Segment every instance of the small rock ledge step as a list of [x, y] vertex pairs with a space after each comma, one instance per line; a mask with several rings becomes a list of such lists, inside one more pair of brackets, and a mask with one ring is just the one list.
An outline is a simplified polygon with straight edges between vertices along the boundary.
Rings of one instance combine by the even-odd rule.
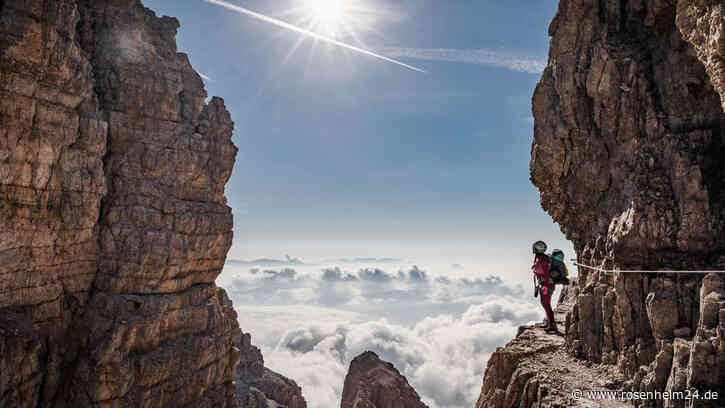
[[[481, 394], [475, 408], [503, 408], [516, 407], [520, 408], [606, 407], [631, 407], [623, 401], [597, 401], [574, 397], [578, 391], [622, 391], [623, 379], [614, 367], [601, 364], [596, 364], [573, 357], [567, 353], [563, 335], [545, 333], [543, 327], [521, 326], [516, 337], [505, 346], [497, 349], [490, 358], [485, 372]], [[560, 328], [565, 327], [567, 313], [572, 305], [572, 299], [563, 294], [565, 299], [555, 308], [555, 315]]]

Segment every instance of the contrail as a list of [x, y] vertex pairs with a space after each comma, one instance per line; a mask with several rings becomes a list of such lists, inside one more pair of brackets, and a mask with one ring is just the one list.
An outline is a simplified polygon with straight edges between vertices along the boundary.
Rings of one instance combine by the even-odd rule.
[[419, 48], [408, 48], [386, 47], [374, 50], [393, 58], [398, 58], [402, 57], [411, 59], [468, 63], [505, 68], [516, 71], [534, 74], [540, 74], [547, 67], [547, 60], [544, 58], [511, 50], [477, 49], [420, 48]]
[[205, 2], [217, 5], [228, 9], [278, 26], [338, 46], [366, 55], [393, 63], [418, 72], [424, 73], [427, 71], [364, 49], [348, 44], [336, 40], [322, 35], [306, 29], [301, 28], [283, 21], [250, 10], [221, 0], [204, 0]]

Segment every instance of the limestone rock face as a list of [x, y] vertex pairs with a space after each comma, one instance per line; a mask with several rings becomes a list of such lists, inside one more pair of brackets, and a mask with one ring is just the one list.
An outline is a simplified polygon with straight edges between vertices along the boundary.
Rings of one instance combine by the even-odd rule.
[[251, 335], [243, 332], [238, 339], [238, 344], [241, 354], [241, 358], [236, 370], [235, 376], [239, 406], [241, 408], [307, 408], [306, 402], [301, 392], [301, 388], [293, 381], [265, 367], [261, 351], [251, 343]]
[[677, 5], [677, 15], [676, 22], [684, 38], [694, 46], [698, 57], [705, 67], [715, 89], [720, 95], [725, 111], [725, 13], [722, 2], [717, 0], [678, 0]]
[[[614, 367], [605, 365], [596, 365], [577, 359], [566, 352], [565, 339], [559, 335], [545, 333], [542, 327], [521, 326], [516, 337], [504, 347], [499, 347], [488, 360], [480, 396], [476, 404], [475, 408], [546, 408], [603, 406], [614, 408], [632, 406], [624, 401], [593, 401], [584, 397], [578, 398], [573, 397], [575, 391], [620, 391], [623, 380]], [[577, 295], [576, 290], [563, 291], [559, 304], [555, 310], [555, 317], [561, 328]]]
[[341, 408], [427, 408], [417, 393], [408, 383], [405, 377], [401, 375], [393, 365], [382, 360], [372, 351], [367, 351], [353, 359], [345, 379], [341, 405]]
[[611, 260], [620, 266], [659, 267], [703, 267], [715, 264], [725, 251], [724, 195], [725, 173], [721, 160], [725, 151], [722, 126], [725, 120], [718, 94], [691, 44], [684, 40], [675, 23], [677, 11], [673, 1], [561, 0], [557, 14], [550, 26], [551, 44], [549, 61], [533, 97], [535, 125], [531, 162], [531, 179], [540, 190], [542, 205], [574, 243], [581, 258], [592, 262]]
[[221, 98], [214, 98], [206, 105], [204, 85], [185, 54], [176, 51], [175, 36], [179, 23], [171, 17], [158, 18], [136, 0], [7, 0], [0, 2], [0, 202], [0, 406], [27, 407], [52, 406], [164, 406], [235, 407], [234, 368], [240, 353], [234, 342], [240, 334], [235, 313], [224, 291], [213, 284], [221, 270], [232, 239], [232, 216], [223, 193], [237, 153], [231, 139], [233, 124]]
[[[551, 43], [549, 61], [533, 96], [534, 136], [531, 157], [531, 179], [541, 192], [541, 204], [574, 244], [579, 262], [607, 269], [661, 270], [725, 270], [725, 117], [722, 100], [725, 72], [722, 68], [722, 2], [697, 0], [662, 1], [654, 0], [560, 0], [558, 11], [550, 27]], [[725, 392], [725, 364], [722, 355], [725, 326], [723, 275], [705, 274], [608, 273], [580, 268], [575, 298], [566, 318], [566, 347], [570, 354], [595, 362], [614, 365], [630, 380], [625, 386], [633, 390], [681, 390], [688, 388]], [[694, 407], [720, 406], [715, 401], [696, 401]], [[662, 401], [646, 401], [643, 405], [662, 406]]]

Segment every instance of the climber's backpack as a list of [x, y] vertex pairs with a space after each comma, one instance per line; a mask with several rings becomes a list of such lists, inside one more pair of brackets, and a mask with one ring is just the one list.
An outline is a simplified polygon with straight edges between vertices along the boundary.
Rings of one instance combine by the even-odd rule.
[[564, 261], [564, 252], [558, 249], [552, 251], [550, 258], [550, 277], [553, 283], [556, 284], [569, 285], [568, 271]]

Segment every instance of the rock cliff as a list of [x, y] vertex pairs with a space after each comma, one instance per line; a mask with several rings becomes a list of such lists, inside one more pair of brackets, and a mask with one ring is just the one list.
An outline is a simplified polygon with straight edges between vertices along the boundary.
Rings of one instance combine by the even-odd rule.
[[300, 387], [293, 381], [264, 367], [264, 361], [261, 351], [251, 343], [251, 334], [243, 333], [239, 338], [239, 346], [241, 353], [241, 360], [236, 370], [237, 397], [241, 408], [307, 408], [306, 402], [302, 395]]
[[703, 63], [715, 90], [719, 93], [725, 111], [725, 17], [722, 2], [714, 0], [701, 0], [697, 1], [677, 1], [677, 12], [676, 23], [685, 39], [693, 45], [699, 59]]
[[214, 285], [232, 241], [232, 216], [224, 195], [224, 186], [230, 175], [237, 150], [231, 142], [233, 123], [220, 98], [207, 99], [203, 84], [185, 54], [177, 52], [175, 38], [179, 23], [175, 18], [157, 17], [137, 0], [0, 0], [0, 305], [0, 407], [168, 406], [236, 407], [234, 371], [240, 356], [240, 333], [235, 312], [224, 291]]
[[[722, 28], [724, 23], [721, 2], [693, 0], [666, 1], [652, 0], [560, 0], [558, 11], [549, 29], [551, 40], [549, 63], [533, 95], [534, 137], [531, 154], [531, 179], [541, 192], [541, 204], [572, 242], [581, 263], [609, 270], [722, 270], [725, 259], [725, 116], [723, 109]], [[625, 391], [719, 391], [721, 400], [666, 401], [661, 399], [638, 402], [642, 406], [671, 407], [722, 407], [725, 389], [725, 274], [617, 273], [579, 268], [579, 281], [573, 288], [565, 320], [567, 352], [592, 364], [607, 364], [628, 380], [621, 385]], [[512, 375], [492, 358], [487, 371], [482, 394], [509, 387], [519, 390], [528, 383]], [[556, 406], [536, 399], [520, 406]]]
[[[562, 336], [545, 333], [541, 327], [529, 326], [521, 326], [516, 337], [504, 347], [499, 347], [489, 358], [481, 394], [475, 408], [526, 407], [591, 407], [593, 402], [585, 398], [576, 398], [573, 393], [577, 390], [621, 391], [623, 380], [615, 367], [604, 364], [595, 364], [575, 358], [566, 352], [565, 341]], [[562, 326], [576, 296], [569, 296], [563, 291], [562, 299], [555, 310], [555, 317]], [[596, 401], [599, 406], [614, 408], [631, 406], [623, 401]]]
[[393, 365], [382, 360], [374, 352], [366, 351], [352, 360], [344, 383], [341, 408], [427, 408], [417, 393], [408, 383], [406, 379]]

